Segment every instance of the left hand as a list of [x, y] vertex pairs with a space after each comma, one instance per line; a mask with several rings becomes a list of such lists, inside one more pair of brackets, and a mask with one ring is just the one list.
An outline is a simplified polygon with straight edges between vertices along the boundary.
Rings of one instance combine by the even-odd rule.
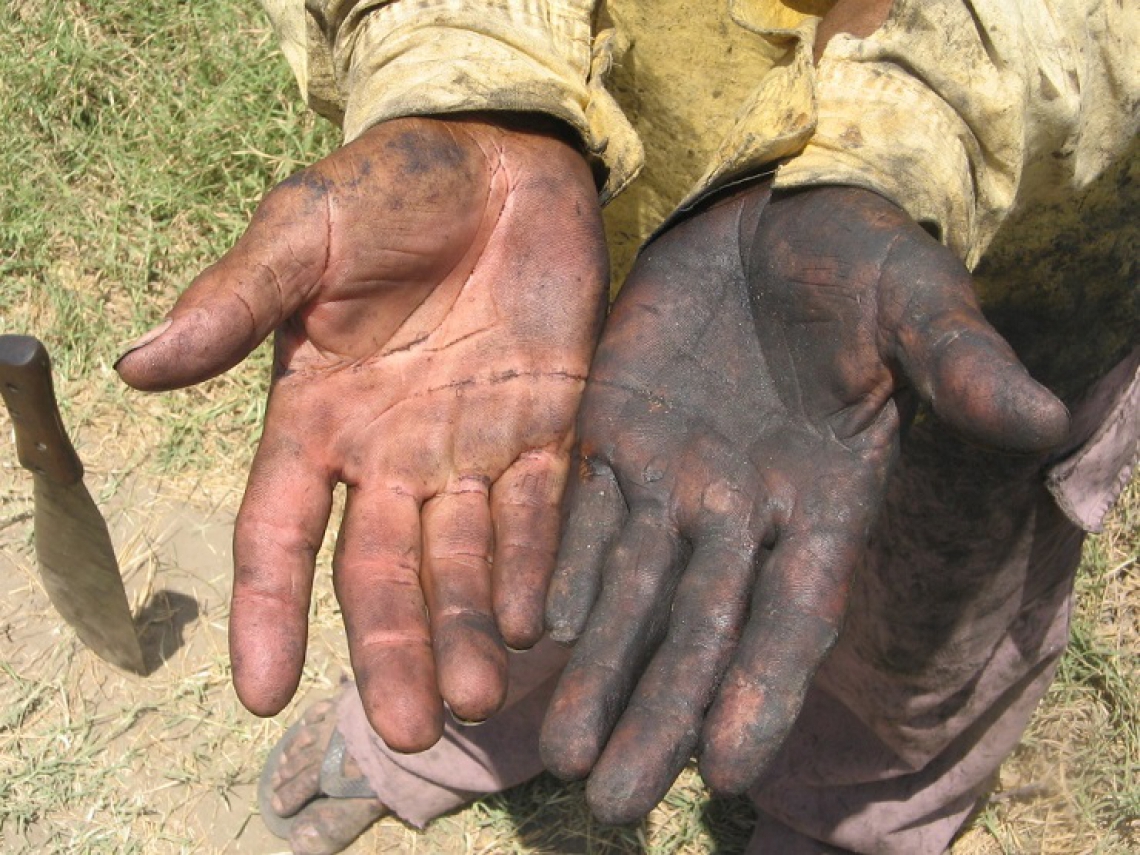
[[605, 822], [639, 819], [659, 801], [698, 746], [702, 776], [715, 791], [740, 792], [756, 778], [790, 731], [814, 672], [837, 638], [851, 577], [883, 498], [914, 393], [930, 403], [938, 417], [986, 444], [1029, 453], [1061, 442], [1069, 423], [1063, 405], [1032, 379], [979, 311], [965, 267], [895, 206], [866, 190], [827, 187], [776, 197], [757, 184], [675, 226], [644, 250], [610, 316], [589, 380], [580, 417], [582, 462], [571, 488], [570, 516], [548, 604], [548, 622], [555, 639], [579, 640], [550, 707], [541, 737], [545, 763], [562, 778], [591, 777], [586, 791], [593, 812]]

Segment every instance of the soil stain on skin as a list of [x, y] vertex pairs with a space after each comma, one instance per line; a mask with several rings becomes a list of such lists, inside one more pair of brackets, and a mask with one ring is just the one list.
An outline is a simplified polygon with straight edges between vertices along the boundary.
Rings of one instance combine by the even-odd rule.
[[385, 148], [398, 159], [401, 171], [409, 177], [421, 176], [434, 172], [445, 174], [455, 171], [467, 172], [464, 168], [467, 158], [465, 150], [454, 141], [438, 134], [426, 135], [410, 129], [399, 134], [387, 142]]

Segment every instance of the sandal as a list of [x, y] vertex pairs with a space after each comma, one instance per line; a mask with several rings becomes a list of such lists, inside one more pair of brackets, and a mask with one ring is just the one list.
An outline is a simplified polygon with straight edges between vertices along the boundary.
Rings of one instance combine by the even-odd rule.
[[[294, 852], [300, 855], [329, 855], [343, 850], [386, 812], [363, 773], [349, 774], [346, 767], [350, 759], [345, 742], [335, 723], [336, 704], [326, 701], [311, 706], [298, 722], [290, 727], [268, 755], [258, 786], [258, 803], [264, 824], [277, 837], [289, 840]], [[329, 734], [323, 750], [319, 745], [303, 746], [302, 750], [323, 751], [318, 780], [310, 797], [293, 813], [284, 816], [274, 808], [275, 783], [287, 750], [307, 728], [319, 729], [323, 723], [328, 724]], [[326, 712], [318, 712], [323, 704], [331, 704]]]

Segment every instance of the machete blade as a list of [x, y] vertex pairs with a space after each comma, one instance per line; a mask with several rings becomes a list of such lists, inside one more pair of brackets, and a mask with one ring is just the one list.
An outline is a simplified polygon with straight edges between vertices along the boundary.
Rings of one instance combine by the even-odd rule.
[[34, 474], [35, 487], [34, 536], [38, 564], [48, 596], [63, 619], [75, 629], [80, 639], [103, 659], [123, 669], [141, 674], [146, 670], [107, 525], [83, 483], [83, 469], [62, 424], [55, 399], [48, 354], [39, 340], [28, 336], [0, 335], [0, 390], [13, 421], [20, 464]]

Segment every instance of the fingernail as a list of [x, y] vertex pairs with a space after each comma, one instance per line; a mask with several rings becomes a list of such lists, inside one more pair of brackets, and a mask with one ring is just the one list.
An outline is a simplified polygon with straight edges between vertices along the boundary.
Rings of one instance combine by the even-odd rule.
[[173, 323], [173, 318], [166, 318], [165, 320], [135, 340], [128, 344], [124, 350], [114, 363], [113, 367], [117, 368], [119, 364], [129, 354], [146, 346], [164, 334]]
[[473, 728], [478, 727], [486, 723], [486, 720], [469, 720], [461, 718], [452, 711], [451, 715], [454, 721], [463, 728]]
[[572, 646], [578, 640], [578, 634], [571, 624], [555, 624], [549, 628], [548, 634], [551, 640], [564, 647]]

